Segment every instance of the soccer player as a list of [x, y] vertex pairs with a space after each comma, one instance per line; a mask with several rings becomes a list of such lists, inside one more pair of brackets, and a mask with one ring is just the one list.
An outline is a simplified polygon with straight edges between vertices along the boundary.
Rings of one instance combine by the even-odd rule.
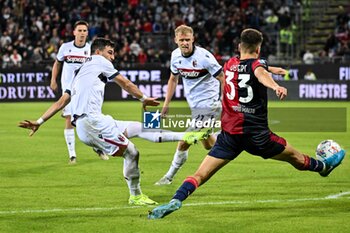
[[[168, 84], [167, 92], [162, 111], [163, 118], [168, 114], [169, 105], [178, 83], [178, 79], [182, 77], [187, 102], [191, 110], [192, 119], [204, 121], [209, 120], [214, 120], [219, 117], [221, 109], [220, 98], [220, 83], [224, 82], [224, 77], [221, 66], [210, 52], [203, 48], [194, 45], [194, 33], [192, 28], [185, 25], [181, 25], [175, 29], [175, 36], [174, 40], [178, 47], [172, 52], [170, 68], [171, 72]], [[171, 184], [173, 178], [177, 172], [185, 162], [188, 156], [188, 150], [190, 145], [183, 141], [179, 141], [170, 167], [168, 171], [160, 180], [155, 183], [157, 185], [164, 185]], [[210, 135], [207, 139], [202, 141], [204, 148], [209, 149], [214, 145], [215, 141], [214, 135]], [[186, 131], [199, 131], [195, 127], [191, 127]]]
[[[73, 34], [76, 38], [74, 40], [66, 43], [63, 43], [59, 49], [56, 60], [55, 61], [52, 70], [51, 84], [50, 85], [51, 89], [57, 92], [58, 89], [56, 80], [61, 72], [61, 85], [62, 93], [66, 90], [74, 75], [74, 71], [84, 62], [86, 58], [90, 56], [90, 45], [87, 41], [88, 35], [88, 22], [81, 20], [75, 23], [74, 26]], [[69, 156], [69, 164], [75, 164], [77, 155], [75, 149], [75, 135], [74, 128], [71, 124], [71, 114], [70, 105], [68, 105], [62, 110], [62, 115], [65, 119], [65, 124], [64, 135], [68, 150]]]
[[215, 173], [232, 160], [236, 158], [242, 151], [246, 151], [254, 155], [259, 156], [265, 159], [273, 159], [287, 162], [297, 169], [317, 172], [322, 176], [328, 176], [334, 168], [340, 164], [345, 155], [345, 151], [341, 150], [323, 161], [317, 160], [294, 149], [284, 138], [280, 137], [269, 130], [267, 116], [267, 88], [272, 89], [281, 100], [285, 98], [287, 94], [287, 89], [278, 85], [267, 71], [267, 65], [265, 60], [258, 59], [263, 38], [261, 33], [254, 29], [245, 29], [241, 34], [241, 41], [239, 47], [241, 55], [240, 58], [236, 57], [230, 59], [224, 66], [225, 82], [222, 104], [222, 130], [218, 137], [214, 146], [202, 162], [195, 174], [186, 178], [169, 203], [155, 208], [147, 215], [151, 219], [156, 219], [161, 218], [177, 210], [182, 206], [182, 202], [201, 185], [210, 179]]
[[[167, 92], [162, 111], [162, 116], [165, 117], [168, 112], [170, 102], [178, 84], [178, 79], [182, 78], [187, 101], [191, 110], [193, 119], [204, 122], [208, 120], [214, 121], [220, 116], [221, 110], [220, 96], [224, 82], [224, 76], [221, 65], [217, 62], [214, 56], [204, 48], [194, 45], [194, 33], [192, 28], [185, 25], [181, 25], [175, 29], [175, 36], [174, 40], [178, 47], [172, 52], [170, 68], [171, 72], [168, 84]], [[191, 145], [182, 140], [178, 142], [177, 149], [175, 153], [170, 167], [166, 174], [161, 179], [154, 184], [158, 185], [170, 185], [175, 175], [188, 158], [188, 150]], [[208, 150], [212, 148], [216, 139], [216, 135], [211, 134], [208, 138], [202, 141], [204, 148]], [[285, 75], [286, 70], [277, 67], [269, 67], [272, 73]], [[194, 131], [201, 130], [191, 126], [187, 131]]]
[[121, 75], [114, 67], [111, 61], [114, 61], [114, 43], [108, 39], [98, 38], [93, 41], [91, 48], [92, 56], [88, 57], [81, 67], [75, 71], [75, 75], [71, 83], [59, 100], [52, 105], [37, 121], [30, 121], [26, 120], [19, 123], [20, 127], [32, 129], [30, 135], [34, 134], [42, 124], [71, 102], [72, 124], [76, 126], [77, 134], [80, 140], [87, 145], [103, 152], [103, 154], [120, 157], [124, 157], [124, 162], [123, 173], [130, 192], [129, 204], [134, 205], [151, 205], [157, 203], [142, 193], [140, 185], [140, 173], [138, 163], [139, 153], [134, 144], [125, 137], [112, 117], [101, 112], [103, 102], [105, 85], [108, 80], [112, 80], [129, 93], [140, 100], [143, 104], [144, 108], [147, 106], [156, 106], [160, 104], [156, 99], [145, 96], [133, 83]]

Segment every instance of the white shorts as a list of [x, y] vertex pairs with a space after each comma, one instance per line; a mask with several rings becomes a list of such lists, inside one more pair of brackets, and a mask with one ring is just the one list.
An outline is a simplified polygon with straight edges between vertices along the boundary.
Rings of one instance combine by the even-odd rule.
[[85, 116], [81, 117], [76, 120], [76, 129], [79, 139], [87, 145], [101, 150], [108, 155], [112, 155], [116, 153], [120, 149], [124, 149], [127, 147], [129, 140], [123, 135], [123, 131], [119, 129], [117, 125], [115, 120], [110, 116], [101, 114], [101, 115]]
[[[185, 130], [188, 132], [189, 131], [198, 131], [203, 128], [212, 128], [214, 129], [215, 123], [215, 121], [220, 119], [222, 107], [221, 106], [221, 102], [219, 101], [214, 101], [210, 106], [203, 108], [192, 108], [191, 111], [192, 120], [196, 122], [194, 126], [191, 126]], [[204, 122], [208, 122], [209, 127], [206, 126], [208, 125]], [[204, 125], [203, 127], [199, 126]]]

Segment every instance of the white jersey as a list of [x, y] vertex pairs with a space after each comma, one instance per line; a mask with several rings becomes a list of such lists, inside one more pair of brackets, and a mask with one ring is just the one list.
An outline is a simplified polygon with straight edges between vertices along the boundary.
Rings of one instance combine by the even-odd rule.
[[71, 42], [63, 43], [59, 49], [56, 59], [61, 62], [64, 62], [63, 65], [61, 76], [61, 86], [63, 91], [65, 91], [69, 86], [74, 75], [74, 71], [81, 66], [82, 63], [84, 63], [86, 58], [90, 56], [90, 45], [91, 44], [87, 43], [82, 47], [78, 47], [74, 45], [74, 41], [69, 41]]
[[76, 75], [74, 77], [70, 88], [66, 92], [70, 92], [71, 98], [71, 106], [72, 116], [80, 116], [84, 114], [89, 115], [97, 115], [102, 114], [102, 106], [104, 98], [105, 86], [108, 80], [115, 78], [119, 73], [119, 71], [115, 69], [112, 63], [104, 57], [100, 55], [93, 55], [87, 58], [85, 63], [81, 67], [75, 71]]
[[219, 100], [220, 96], [220, 82], [215, 77], [221, 72], [222, 68], [211, 53], [205, 49], [194, 45], [194, 50], [192, 54], [186, 57], [182, 55], [180, 49], [178, 48], [173, 51], [171, 55], [171, 61], [170, 70], [174, 75], [178, 75], [182, 78], [187, 101], [191, 109], [196, 108], [205, 108], [210, 107], [213, 102]]

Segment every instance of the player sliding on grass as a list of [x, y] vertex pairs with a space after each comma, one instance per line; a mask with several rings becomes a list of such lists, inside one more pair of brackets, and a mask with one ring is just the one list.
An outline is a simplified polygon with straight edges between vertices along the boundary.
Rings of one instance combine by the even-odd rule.
[[113, 66], [111, 62], [114, 60], [114, 43], [109, 40], [102, 38], [96, 38], [91, 45], [91, 52], [93, 55], [87, 59], [85, 63], [77, 70], [70, 87], [65, 92], [58, 101], [53, 104], [37, 121], [24, 121], [19, 123], [20, 127], [32, 129], [30, 135], [34, 134], [44, 122], [50, 118], [63, 108], [70, 102], [73, 119], [72, 124], [75, 125], [79, 139], [87, 145], [92, 147], [98, 152], [108, 155], [120, 157], [124, 157], [124, 164], [123, 173], [130, 192], [129, 204], [138, 205], [146, 205], [157, 204], [152, 200], [142, 193], [140, 185], [140, 173], [138, 165], [139, 153], [133, 143], [127, 139], [122, 130], [118, 126], [115, 120], [111, 116], [105, 115], [101, 112], [103, 101], [105, 84], [108, 80], [112, 80], [129, 93], [140, 100], [143, 104], [144, 108], [147, 106], [156, 106], [160, 103], [154, 98], [150, 98], [146, 96], [131, 82], [120, 74]]
[[243, 151], [259, 156], [265, 159], [273, 159], [287, 162], [299, 170], [306, 170], [317, 172], [322, 176], [328, 176], [332, 170], [340, 164], [345, 155], [344, 149], [322, 161], [317, 160], [300, 152], [295, 149], [282, 138], [271, 132], [268, 126], [267, 113], [267, 88], [272, 89], [281, 100], [285, 98], [287, 94], [287, 89], [278, 85], [267, 71], [266, 61], [258, 59], [263, 38], [261, 33], [254, 29], [245, 29], [241, 34], [241, 42], [239, 46], [240, 54], [240, 58], [235, 57], [230, 59], [224, 66], [225, 82], [222, 104], [222, 114], [221, 118], [222, 126], [222, 130], [218, 137], [214, 146], [202, 162], [195, 174], [186, 178], [169, 203], [155, 208], [147, 215], [151, 219], [159, 219], [177, 210], [182, 206], [182, 202], [201, 185], [207, 181], [219, 170], [236, 157]]

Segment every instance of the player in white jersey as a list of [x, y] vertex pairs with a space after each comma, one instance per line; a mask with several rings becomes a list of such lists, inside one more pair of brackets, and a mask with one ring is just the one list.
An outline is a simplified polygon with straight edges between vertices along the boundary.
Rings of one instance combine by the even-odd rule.
[[[168, 112], [169, 105], [177, 85], [179, 78], [182, 78], [187, 101], [192, 113], [192, 119], [204, 121], [209, 119], [214, 120], [220, 118], [221, 110], [221, 101], [220, 101], [224, 79], [222, 68], [211, 53], [205, 49], [194, 45], [193, 29], [185, 25], [181, 25], [175, 29], [175, 42], [178, 48], [173, 51], [171, 55], [171, 62], [170, 67], [171, 73], [168, 83], [168, 87], [166, 96], [162, 111], [162, 116], [165, 117]], [[190, 145], [183, 141], [179, 141], [172, 163], [168, 171], [160, 180], [155, 183], [157, 185], [167, 185], [171, 183], [175, 175], [187, 159]], [[216, 140], [216, 134], [211, 134], [208, 139], [202, 141], [204, 148], [208, 150], [212, 148]], [[269, 71], [276, 74], [284, 75], [287, 70], [277, 67], [269, 67]], [[190, 128], [187, 130], [199, 130], [194, 128]]]
[[[196, 119], [205, 120], [210, 119], [214, 120], [220, 117], [221, 108], [220, 97], [220, 86], [223, 86], [224, 78], [221, 66], [210, 52], [203, 48], [194, 45], [193, 29], [185, 25], [181, 25], [175, 29], [175, 42], [178, 48], [173, 51], [171, 55], [171, 62], [170, 67], [171, 73], [168, 83], [168, 87], [166, 96], [161, 115], [165, 118], [168, 112], [169, 104], [176, 89], [178, 83], [178, 79], [182, 77], [187, 102], [191, 109], [192, 119]], [[169, 170], [159, 181], [154, 184], [161, 185], [171, 184], [173, 178], [177, 172], [187, 159], [190, 145], [183, 141], [179, 141], [174, 157]], [[215, 135], [210, 135], [207, 139], [202, 141], [205, 148], [209, 149], [215, 144]], [[199, 130], [192, 127], [186, 130]]]
[[19, 127], [28, 128], [32, 130], [30, 135], [37, 131], [42, 124], [71, 102], [73, 120], [71, 124], [76, 125], [77, 132], [79, 139], [87, 145], [102, 151], [105, 154], [124, 158], [124, 164], [123, 173], [130, 192], [129, 204], [136, 205], [150, 205], [157, 203], [142, 193], [140, 186], [140, 173], [138, 165], [139, 152], [131, 141], [128, 140], [118, 127], [115, 120], [111, 116], [105, 115], [101, 112], [104, 95], [104, 88], [107, 81], [112, 80], [129, 93], [140, 100], [143, 104], [144, 108], [147, 106], [156, 106], [160, 103], [154, 98], [150, 98], [146, 96], [130, 81], [121, 75], [113, 66], [111, 62], [114, 58], [114, 43], [107, 39], [101, 38], [96, 38], [91, 45], [91, 50], [92, 56], [86, 59], [86, 61], [76, 72], [70, 87], [64, 93], [59, 100], [52, 105], [37, 121], [27, 121], [20, 122]]
[[[61, 72], [61, 85], [62, 93], [67, 89], [74, 75], [74, 71], [84, 62], [86, 58], [90, 56], [90, 45], [87, 41], [88, 33], [88, 23], [84, 21], [77, 21], [74, 26], [74, 30], [73, 33], [76, 38], [72, 41], [65, 43], [63, 43], [59, 49], [55, 62], [52, 69], [52, 74], [50, 88], [57, 92], [57, 78]], [[62, 110], [62, 115], [65, 119], [65, 124], [64, 135], [68, 150], [69, 154], [69, 163], [72, 164], [76, 163], [75, 140], [75, 135], [73, 126], [71, 124], [71, 116], [70, 105], [68, 105]]]

